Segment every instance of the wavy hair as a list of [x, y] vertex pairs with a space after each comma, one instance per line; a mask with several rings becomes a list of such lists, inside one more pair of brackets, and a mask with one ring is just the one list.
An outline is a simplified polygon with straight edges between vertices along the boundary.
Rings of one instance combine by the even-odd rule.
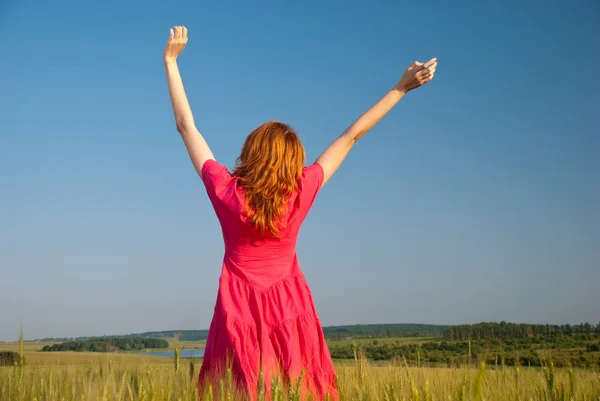
[[261, 233], [268, 232], [278, 238], [283, 227], [281, 219], [286, 210], [287, 202], [290, 194], [296, 190], [303, 170], [305, 159], [305, 153], [304, 148], [297, 135], [289, 125], [274, 120], [263, 124], [252, 131], [246, 139], [236, 164], [234, 172], [239, 178], [239, 182], [245, 193], [247, 214], [253, 226]]

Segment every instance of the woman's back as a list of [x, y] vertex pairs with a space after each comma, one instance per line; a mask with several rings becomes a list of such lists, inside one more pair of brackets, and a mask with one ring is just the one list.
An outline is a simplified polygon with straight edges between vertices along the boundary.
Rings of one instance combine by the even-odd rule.
[[202, 174], [206, 189], [222, 228], [225, 247], [225, 253], [223, 267], [223, 276], [238, 279], [256, 288], [264, 289], [291, 275], [300, 274], [296, 254], [296, 243], [300, 228], [314, 200], [323, 180], [323, 171], [320, 165], [314, 164], [304, 168], [296, 190], [288, 197], [286, 210], [280, 219], [281, 234], [277, 238], [267, 232], [261, 233], [251, 223], [246, 212], [247, 208], [243, 189], [239, 183], [238, 177], [229, 173], [227, 169], [214, 160], [209, 160], [203, 165]]
[[230, 366], [240, 386], [255, 395], [259, 384], [259, 375], [262, 370], [268, 392], [271, 377], [284, 372], [284, 379], [295, 380], [303, 374], [306, 388], [316, 395], [336, 399], [335, 372], [312, 299], [312, 295], [299, 266], [296, 250], [297, 235], [322, 183], [323, 171], [320, 165], [314, 164], [303, 169], [296, 190], [287, 198], [287, 207], [280, 218], [280, 234], [277, 238], [269, 233], [262, 233], [252, 225], [246, 212], [247, 207], [243, 188], [239, 184], [238, 177], [230, 174], [226, 168], [212, 159], [203, 164], [202, 176], [207, 192], [222, 228], [225, 250], [215, 311], [206, 345], [204, 361], [200, 373], [200, 384], [216, 380], [224, 369]]

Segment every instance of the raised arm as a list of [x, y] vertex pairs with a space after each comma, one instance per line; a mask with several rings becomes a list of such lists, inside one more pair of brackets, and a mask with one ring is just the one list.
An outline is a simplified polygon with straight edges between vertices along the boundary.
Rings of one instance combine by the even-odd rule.
[[184, 88], [177, 63], [177, 58], [184, 48], [187, 42], [187, 29], [182, 26], [176, 26], [170, 30], [170, 37], [163, 53], [163, 58], [165, 66], [170, 97], [175, 117], [177, 129], [183, 140], [193, 164], [200, 177], [202, 168], [205, 161], [211, 159], [215, 159], [207, 143], [196, 127], [193, 116]]
[[406, 93], [428, 82], [433, 78], [438, 61], [434, 58], [424, 64], [419, 62], [416, 62], [409, 66], [398, 83], [382, 98], [373, 106], [362, 115], [337, 138], [318, 158], [315, 162], [322, 166], [324, 173], [323, 185], [327, 182], [339, 167], [353, 146], [361, 137], [378, 123], [402, 98]]

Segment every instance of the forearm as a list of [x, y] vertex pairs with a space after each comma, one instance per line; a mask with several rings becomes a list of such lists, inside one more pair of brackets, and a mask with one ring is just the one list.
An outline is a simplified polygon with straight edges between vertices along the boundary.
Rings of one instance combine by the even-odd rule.
[[418, 87], [431, 80], [437, 64], [436, 59], [432, 59], [425, 64], [416, 62], [409, 66], [398, 83], [384, 96], [374, 105], [364, 113], [351, 125], [317, 158], [316, 163], [320, 164], [323, 169], [324, 176], [322, 185], [324, 185], [335, 172], [348, 154], [353, 146], [361, 137], [378, 123], [404, 96], [409, 91]]
[[398, 85], [396, 85], [374, 105], [364, 113], [349, 127], [345, 131], [342, 136], [353, 143], [359, 140], [362, 136], [376, 125], [403, 97], [406, 92], [400, 89]]
[[185, 92], [182, 80], [176, 60], [165, 59], [165, 66], [170, 97], [176, 122], [179, 133], [195, 126], [193, 115]]
[[341, 164], [353, 146], [360, 138], [380, 121], [398, 102], [403, 97], [406, 92], [395, 86], [373, 106], [362, 115], [339, 136], [317, 159], [316, 163], [320, 164], [324, 172], [324, 176], [323, 185], [327, 182]]

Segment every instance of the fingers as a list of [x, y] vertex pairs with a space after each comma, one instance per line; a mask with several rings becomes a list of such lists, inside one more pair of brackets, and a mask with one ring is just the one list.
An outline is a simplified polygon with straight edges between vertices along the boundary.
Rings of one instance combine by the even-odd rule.
[[416, 77], [420, 84], [428, 81], [430, 78], [431, 74], [427, 68], [416, 73]]
[[416, 68], [416, 69], [429, 68], [429, 69], [434, 68], [437, 66], [437, 58], [432, 58], [432, 59], [428, 61], [424, 64], [420, 62], [416, 61], [408, 68], [413, 69], [415, 69], [416, 66], [417, 67], [422, 67], [420, 68]]
[[424, 67], [427, 68], [429, 68], [437, 64], [437, 58], [432, 58], [432, 59], [425, 63]]
[[433, 58], [425, 63], [422, 70], [416, 73], [417, 78], [421, 84], [427, 83], [433, 79], [437, 65], [437, 58]]
[[187, 35], [188, 29], [184, 26], [174, 26], [170, 31], [170, 39], [183, 40], [187, 40]]
[[414, 63], [410, 65], [407, 69], [407, 71], [411, 71], [414, 72], [419, 71], [424, 68], [422, 63], [417, 62], [415, 61]]
[[408, 70], [418, 70], [423, 67], [423, 63], [416, 61], [408, 67]]
[[430, 79], [429, 77], [430, 81], [434, 76], [437, 66], [437, 59], [434, 58], [433, 61], [428, 68], [428, 69], [430, 73]]
[[415, 74], [416, 79], [417, 79], [420, 84], [424, 84], [428, 82], [433, 78], [434, 74], [434, 70], [428, 69], [430, 68], [425, 68]]

